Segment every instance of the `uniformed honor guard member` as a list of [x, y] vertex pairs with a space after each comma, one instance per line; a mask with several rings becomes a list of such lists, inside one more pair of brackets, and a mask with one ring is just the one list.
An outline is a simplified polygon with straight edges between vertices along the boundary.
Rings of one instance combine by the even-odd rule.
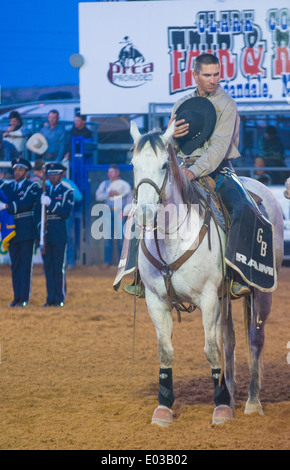
[[11, 181], [6, 183], [2, 186], [2, 190], [8, 201], [1, 209], [8, 209], [8, 213], [12, 214], [14, 218], [16, 235], [11, 240], [9, 246], [9, 252], [11, 261], [13, 292], [14, 290], [14, 298], [10, 305], [12, 307], [26, 307], [29, 301], [32, 275], [32, 270], [34, 243], [37, 237], [37, 227], [35, 219], [35, 209], [38, 197], [40, 198], [39, 187], [28, 179], [28, 174], [31, 169], [30, 162], [22, 158], [12, 160], [12, 165], [15, 181]]
[[45, 233], [45, 248], [42, 255], [44, 264], [44, 269], [46, 278], [47, 296], [45, 307], [54, 306], [63, 308], [66, 294], [66, 283], [65, 268], [67, 240], [67, 229], [66, 222], [71, 212], [74, 202], [74, 191], [61, 183], [66, 167], [60, 163], [46, 163], [46, 175], [51, 184], [46, 186], [46, 193], [41, 194], [41, 204], [46, 205], [46, 217], [47, 219]]

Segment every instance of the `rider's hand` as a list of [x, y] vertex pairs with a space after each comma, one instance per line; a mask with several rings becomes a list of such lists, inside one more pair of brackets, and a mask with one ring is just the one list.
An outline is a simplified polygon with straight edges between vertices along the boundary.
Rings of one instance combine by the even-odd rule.
[[[189, 124], [184, 121], [186, 120], [182, 119], [178, 121], [176, 121], [175, 126], [174, 134], [173, 136], [175, 140], [184, 136], [188, 133]], [[168, 128], [169, 128], [172, 123], [176, 118], [176, 114], [172, 116], [172, 117], [169, 121], [167, 129]]]
[[191, 171], [187, 169], [183, 168], [183, 170], [188, 179], [195, 181], [194, 180], [196, 179], [194, 173]]

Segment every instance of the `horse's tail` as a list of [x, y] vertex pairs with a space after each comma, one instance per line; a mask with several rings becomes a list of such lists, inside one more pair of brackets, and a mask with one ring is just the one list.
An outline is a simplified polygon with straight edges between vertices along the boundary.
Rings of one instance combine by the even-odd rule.
[[245, 336], [248, 359], [249, 366], [250, 364], [251, 366], [251, 356], [249, 339], [249, 335], [251, 324], [251, 309], [252, 311], [251, 302], [251, 296], [248, 296], [243, 298], [243, 302], [244, 320]]

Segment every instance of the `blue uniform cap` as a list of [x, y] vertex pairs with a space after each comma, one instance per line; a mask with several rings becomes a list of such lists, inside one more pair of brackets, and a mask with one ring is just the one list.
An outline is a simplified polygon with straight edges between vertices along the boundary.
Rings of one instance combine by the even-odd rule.
[[24, 168], [29, 171], [30, 170], [32, 169], [30, 162], [22, 158], [16, 158], [11, 161], [12, 169], [17, 168], [15, 167], [20, 167]]
[[50, 163], [47, 163], [46, 166], [46, 172], [48, 175], [59, 174], [63, 172], [67, 169], [64, 165], [58, 162], [54, 162]]

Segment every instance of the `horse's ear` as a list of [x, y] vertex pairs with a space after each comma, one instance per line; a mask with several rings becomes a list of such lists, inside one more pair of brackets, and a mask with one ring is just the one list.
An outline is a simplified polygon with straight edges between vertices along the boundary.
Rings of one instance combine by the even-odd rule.
[[133, 121], [131, 121], [130, 129], [130, 133], [133, 139], [134, 143], [138, 141], [141, 136], [141, 135], [138, 128], [137, 124]]
[[164, 145], [167, 147], [169, 143], [170, 143], [172, 138], [174, 134], [175, 124], [175, 120], [174, 120], [163, 135], [162, 138]]

